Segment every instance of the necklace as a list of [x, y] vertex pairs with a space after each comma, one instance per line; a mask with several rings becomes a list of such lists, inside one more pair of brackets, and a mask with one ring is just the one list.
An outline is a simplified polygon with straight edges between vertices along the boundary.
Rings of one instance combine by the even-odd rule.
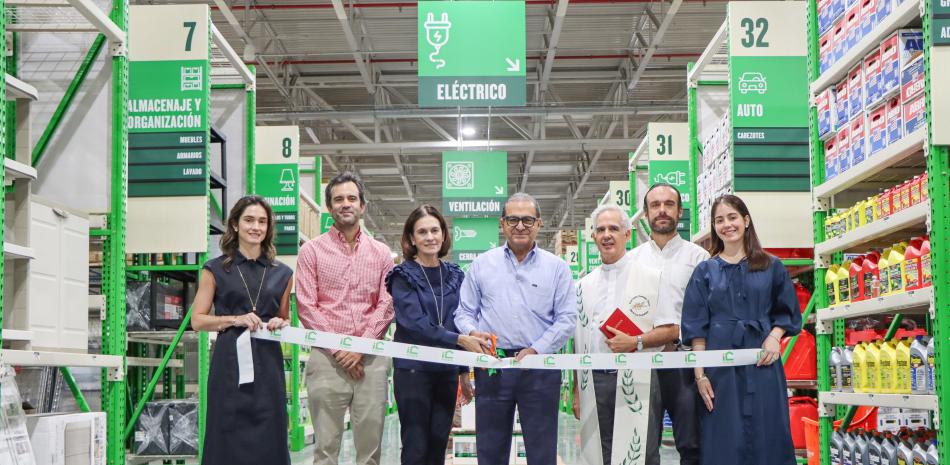
[[250, 292], [245, 279], [239, 265], [236, 267], [239, 272], [241, 279], [246, 291], [250, 302], [252, 306], [251, 309], [251, 313], [256, 313], [257, 304], [258, 304], [263, 284], [266, 278], [267, 266], [265, 266], [256, 298], [255, 297], [252, 301]]
[[439, 326], [443, 326], [444, 316], [444, 287], [441, 264], [441, 262], [439, 263], [440, 293], [440, 298], [438, 301], [436, 298], [433, 287], [428, 277], [424, 267], [420, 264], [423, 269], [423, 274], [429, 287], [436, 306], [438, 322]]

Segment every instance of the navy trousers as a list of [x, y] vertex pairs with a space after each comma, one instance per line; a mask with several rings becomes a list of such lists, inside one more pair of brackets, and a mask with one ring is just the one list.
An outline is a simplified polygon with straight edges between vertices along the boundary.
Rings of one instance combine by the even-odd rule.
[[498, 370], [491, 376], [486, 369], [477, 369], [475, 378], [476, 392], [476, 444], [479, 465], [508, 465], [511, 446], [515, 406], [518, 410], [525, 444], [528, 465], [555, 465], [557, 454], [558, 408], [561, 378], [561, 372], [557, 370]]
[[434, 372], [395, 368], [393, 373], [394, 395], [397, 402], [402, 446], [400, 462], [404, 465], [444, 465], [448, 438], [452, 425], [458, 390], [458, 371], [448, 371]]

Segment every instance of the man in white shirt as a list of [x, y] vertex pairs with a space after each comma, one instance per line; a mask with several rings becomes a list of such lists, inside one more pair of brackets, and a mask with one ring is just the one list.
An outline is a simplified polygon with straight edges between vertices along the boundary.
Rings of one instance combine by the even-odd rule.
[[[651, 229], [651, 240], [631, 250], [628, 255], [637, 262], [662, 269], [658, 297], [657, 317], [654, 322], [656, 329], [665, 328], [666, 343], [679, 338], [679, 327], [685, 290], [694, 269], [701, 262], [709, 259], [709, 253], [699, 246], [681, 238], [676, 229], [683, 212], [680, 193], [674, 186], [667, 184], [655, 184], [646, 193], [642, 207]], [[699, 438], [699, 406], [694, 373], [689, 369], [664, 369], [655, 371], [659, 380], [662, 408], [657, 408], [658, 415], [654, 424], [662, 426], [662, 413], [664, 409], [669, 413], [673, 426], [674, 439], [680, 458], [680, 465], [698, 465], [700, 461]], [[625, 338], [623, 342], [618, 341], [617, 345], [624, 349], [635, 343]], [[668, 344], [667, 350], [675, 350], [674, 344]]]

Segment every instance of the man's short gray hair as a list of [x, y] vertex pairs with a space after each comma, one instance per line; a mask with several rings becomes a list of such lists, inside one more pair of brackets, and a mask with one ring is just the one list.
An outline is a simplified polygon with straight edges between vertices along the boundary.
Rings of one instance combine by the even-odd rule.
[[632, 223], [629, 216], [625, 210], [617, 205], [608, 203], [599, 206], [592, 212], [591, 217], [592, 222], [596, 230], [596, 223], [599, 216], [603, 213], [609, 211], [614, 211], [619, 214], [621, 221], [620, 225], [623, 231], [627, 231], [632, 229]]
[[509, 197], [506, 201], [503, 209], [502, 216], [506, 215], [507, 204], [511, 202], [530, 202], [534, 207], [536, 211], [536, 215], [539, 219], [541, 216], [540, 206], [535, 198], [529, 194], [524, 192], [517, 192]]

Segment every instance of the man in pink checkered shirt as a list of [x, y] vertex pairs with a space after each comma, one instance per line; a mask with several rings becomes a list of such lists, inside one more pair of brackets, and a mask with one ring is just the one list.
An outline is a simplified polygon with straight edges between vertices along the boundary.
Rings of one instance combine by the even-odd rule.
[[[330, 181], [325, 190], [325, 201], [335, 223], [330, 230], [305, 244], [299, 252], [296, 274], [296, 295], [299, 318], [305, 328], [341, 334], [380, 339], [386, 332], [394, 316], [392, 299], [385, 288], [385, 276], [394, 267], [390, 248], [361, 231], [359, 222], [366, 208], [363, 184], [359, 178], [350, 172], [343, 172]], [[388, 357], [365, 355], [352, 352], [315, 349], [311, 353], [306, 369], [309, 405], [315, 433], [314, 465], [337, 465], [344, 426], [344, 415], [349, 408], [356, 451], [356, 465], [379, 465], [388, 386], [387, 379], [390, 362]]]

